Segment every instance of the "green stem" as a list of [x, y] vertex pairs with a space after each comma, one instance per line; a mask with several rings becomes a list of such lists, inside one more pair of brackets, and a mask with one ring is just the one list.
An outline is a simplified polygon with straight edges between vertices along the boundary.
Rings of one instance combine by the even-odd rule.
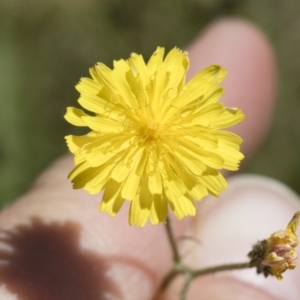
[[163, 290], [167, 288], [167, 287], [175, 278], [176, 277], [181, 274], [189, 274], [191, 278], [191, 280], [197, 277], [215, 273], [218, 272], [243, 269], [251, 268], [249, 261], [244, 263], [238, 263], [228, 264], [211, 267], [205, 268], [206, 269], [193, 270], [183, 265], [180, 268], [180, 265], [175, 266], [175, 268], [170, 271], [164, 279], [161, 285], [160, 291], [161, 290]]
[[180, 300], [185, 300], [186, 298], [189, 287], [193, 279], [193, 278], [192, 274], [188, 274], [190, 273], [186, 274], [185, 282], [181, 291], [180, 296]]
[[163, 281], [161, 285], [160, 290], [161, 291], [165, 290], [174, 279], [180, 274], [184, 275], [185, 279], [183, 287], [180, 294], [180, 300], [185, 300], [186, 298], [189, 287], [194, 278], [218, 272], [242, 269], [251, 268], [250, 262], [228, 264], [216, 266], [198, 270], [193, 270], [186, 266], [183, 262], [177, 246], [177, 243], [172, 230], [169, 218], [167, 216], [166, 222], [166, 226], [165, 226], [168, 239], [170, 243], [173, 254], [173, 258], [174, 264], [173, 268], [166, 276]]
[[167, 217], [165, 225], [166, 225], [165, 227], [166, 229], [168, 238], [172, 249], [173, 255], [173, 259], [176, 264], [180, 263], [181, 262], [181, 258], [178, 249], [175, 237], [174, 237], [172, 229], [170, 224], [170, 220], [169, 217]]
[[177, 275], [184, 273], [180, 271], [175, 269], [172, 269], [166, 276], [163, 280], [161, 285], [160, 288], [161, 291], [165, 290], [168, 286], [175, 278], [176, 276], [177, 278]]
[[217, 272], [225, 271], [242, 269], [251, 268], [249, 261], [244, 263], [237, 263], [221, 265], [213, 267], [205, 268], [206, 269], [196, 270], [192, 271], [193, 275], [193, 278], [205, 275], [210, 274]]

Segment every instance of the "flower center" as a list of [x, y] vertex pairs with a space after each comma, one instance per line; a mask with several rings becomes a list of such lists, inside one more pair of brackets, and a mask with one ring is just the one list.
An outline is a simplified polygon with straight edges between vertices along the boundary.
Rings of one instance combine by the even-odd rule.
[[147, 136], [147, 140], [150, 141], [157, 140], [159, 136], [160, 131], [159, 128], [159, 124], [154, 120], [149, 120], [144, 126], [142, 132], [144, 136]]

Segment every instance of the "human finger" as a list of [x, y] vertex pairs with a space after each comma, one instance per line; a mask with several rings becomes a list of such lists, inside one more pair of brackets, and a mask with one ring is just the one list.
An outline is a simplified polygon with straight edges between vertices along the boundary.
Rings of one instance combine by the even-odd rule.
[[189, 52], [191, 62], [190, 75], [194, 75], [200, 69], [211, 64], [221, 64], [228, 72], [227, 78], [224, 80], [225, 94], [221, 100], [229, 107], [238, 107], [242, 109], [246, 116], [245, 120], [234, 127], [233, 131], [239, 134], [243, 139], [242, 149], [247, 159], [253, 155], [265, 137], [271, 124], [275, 104], [276, 94], [276, 83], [277, 76], [275, 59], [271, 45], [262, 32], [249, 23], [239, 19], [221, 19], [215, 24], [209, 27], [190, 45], [191, 49]]
[[[200, 207], [191, 234], [199, 240], [199, 244], [192, 244], [186, 245], [189, 249], [188, 262], [194, 268], [204, 268], [222, 264], [248, 262], [247, 254], [258, 240], [266, 239], [274, 232], [285, 229], [295, 212], [300, 210], [300, 198], [284, 185], [276, 181], [259, 176], [247, 175], [240, 175], [229, 178], [229, 188], [223, 194], [219, 202], [206, 199]], [[200, 294], [202, 299], [217, 300], [222, 295], [223, 299], [267, 299], [283, 299], [296, 300], [300, 298], [299, 280], [300, 276], [300, 267], [283, 274], [284, 279], [280, 282], [274, 277], [270, 276], [266, 278], [261, 274], [257, 275], [255, 269], [251, 269], [223, 272], [197, 279], [193, 282], [187, 300], [199, 299]], [[168, 292], [166, 299], [175, 299], [183, 284], [179, 280]]]

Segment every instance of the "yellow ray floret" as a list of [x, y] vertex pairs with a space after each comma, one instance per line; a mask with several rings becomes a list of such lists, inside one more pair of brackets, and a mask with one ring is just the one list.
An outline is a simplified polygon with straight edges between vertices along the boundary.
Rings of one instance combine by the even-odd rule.
[[126, 199], [130, 201], [129, 223], [144, 227], [148, 219], [154, 224], [165, 222], [169, 206], [178, 219], [196, 214], [194, 199], [200, 200], [209, 193], [218, 196], [226, 186], [226, 182], [220, 173], [220, 169], [237, 170], [243, 157], [240, 151], [241, 138], [234, 134], [223, 130], [240, 122], [245, 117], [241, 110], [234, 108], [228, 108], [218, 102], [224, 92], [220, 85], [227, 72], [218, 65], [211, 66], [203, 70], [187, 83], [185, 80], [189, 62], [187, 54], [176, 48], [172, 50], [164, 57], [164, 48], [158, 47], [147, 63], [141, 55], [133, 53], [129, 59], [114, 61], [114, 68], [110, 69], [101, 63], [90, 69], [91, 79], [83, 78], [76, 87], [80, 94], [79, 103], [85, 110], [92, 112], [91, 115], [78, 108], [68, 108], [64, 119], [76, 126], [87, 126], [90, 131], [84, 136], [66, 136], [68, 148], [74, 155], [76, 166], [69, 176], [74, 188], [82, 188], [93, 194], [104, 190], [100, 210], [115, 216]]

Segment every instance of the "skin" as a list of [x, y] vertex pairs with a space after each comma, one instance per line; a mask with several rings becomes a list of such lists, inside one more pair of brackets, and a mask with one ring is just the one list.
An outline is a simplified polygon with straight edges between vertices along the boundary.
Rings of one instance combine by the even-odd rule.
[[[53, 163], [37, 180], [29, 191], [14, 204], [0, 214], [0, 298], [4, 300], [67, 300], [100, 300], [105, 299], [176, 300], [183, 282], [179, 277], [164, 294], [157, 295], [157, 289], [163, 277], [172, 266], [172, 253], [166, 238], [164, 225], [147, 225], [143, 228], [128, 226], [128, 204], [124, 205], [120, 213], [114, 218], [97, 211], [100, 195], [92, 196], [83, 191], [74, 191], [66, 177], [73, 165], [71, 156], [65, 156]], [[196, 217], [179, 221], [172, 219], [172, 225], [176, 236], [194, 235], [200, 243], [187, 241], [179, 243], [188, 263], [195, 268], [211, 266], [222, 263], [244, 262], [252, 244], [280, 229], [284, 229], [294, 212], [300, 209], [297, 197], [286, 188], [275, 182], [263, 178], [245, 177], [231, 177], [229, 181], [229, 188], [220, 199], [206, 198], [198, 204]], [[225, 19], [214, 23], [188, 47], [191, 64], [189, 76], [193, 75], [202, 68], [213, 63], [219, 63], [230, 71], [224, 83], [226, 93], [223, 99], [227, 106], [237, 106], [243, 109], [247, 119], [233, 129], [244, 138], [243, 151], [248, 160], [252, 156], [264, 138], [270, 125], [275, 97], [276, 73], [272, 48], [260, 30], [243, 20]], [[300, 299], [300, 289], [297, 282], [300, 278], [300, 269], [284, 274], [285, 280], [280, 282], [273, 278], [266, 279], [256, 275], [254, 270], [230, 272], [198, 278], [191, 286], [187, 299], [252, 299]], [[6, 266], [1, 261], [9, 262]]]

